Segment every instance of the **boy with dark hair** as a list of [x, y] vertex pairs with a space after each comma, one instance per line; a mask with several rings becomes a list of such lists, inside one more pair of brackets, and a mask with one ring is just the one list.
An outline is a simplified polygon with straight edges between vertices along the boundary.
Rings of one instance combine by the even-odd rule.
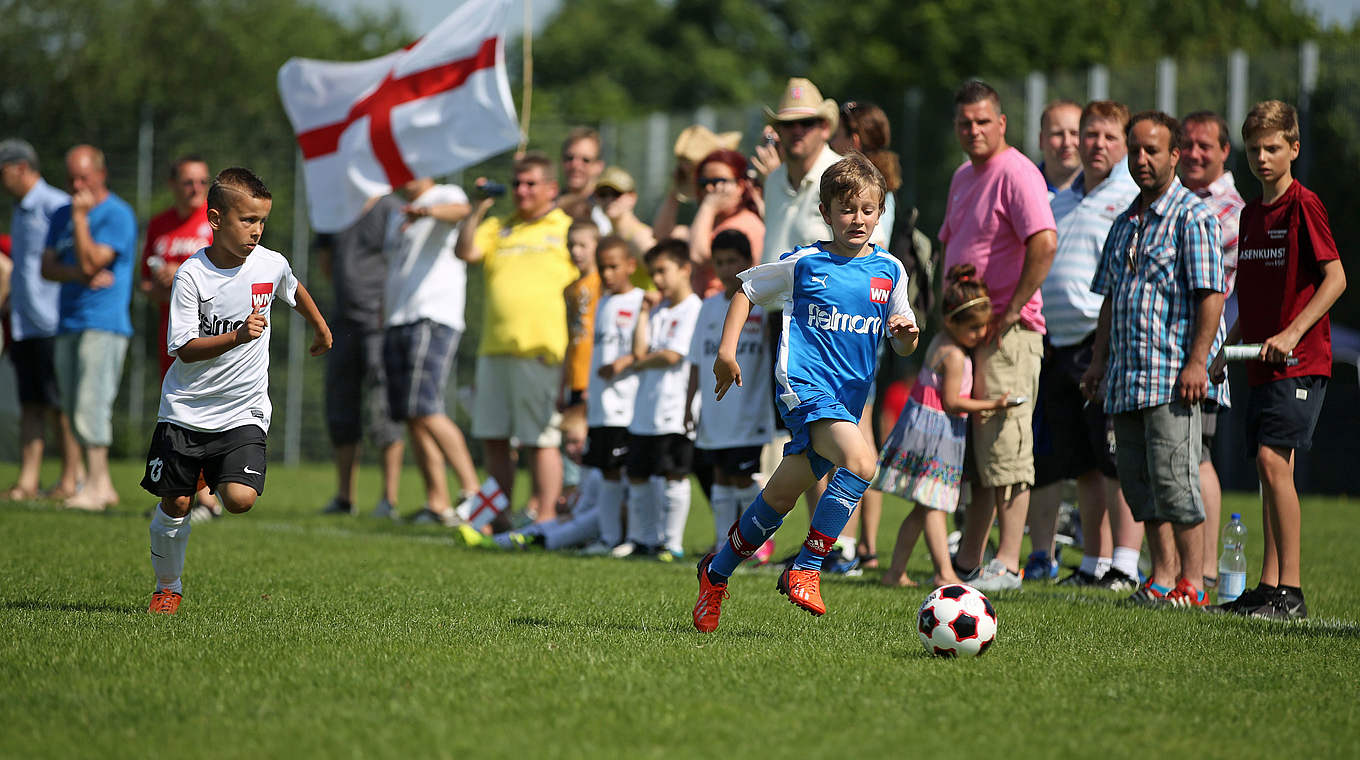
[[584, 553], [591, 555], [607, 554], [623, 541], [621, 515], [625, 487], [621, 479], [629, 448], [628, 426], [633, 417], [639, 376], [625, 371], [636, 361], [632, 349], [635, 330], [643, 308], [643, 291], [631, 282], [636, 260], [628, 243], [615, 235], [601, 239], [596, 250], [596, 264], [603, 290], [593, 317], [593, 340], [586, 405], [587, 443], [582, 464], [600, 471], [602, 476], [597, 498], [600, 539], [586, 547]]
[[602, 289], [600, 276], [597, 269], [596, 252], [600, 237], [599, 227], [591, 221], [575, 220], [568, 229], [567, 237], [568, 250], [580, 276], [564, 290], [569, 340], [564, 361], [562, 407], [569, 408], [584, 404], [590, 373], [596, 305], [600, 298]]
[[[617, 558], [646, 550], [666, 562], [683, 555], [682, 538], [690, 506], [694, 430], [692, 364], [689, 355], [695, 323], [702, 301], [692, 290], [688, 243], [669, 238], [655, 245], [644, 257], [662, 300], [638, 325], [634, 345], [634, 360], [628, 370], [640, 374], [629, 435], [627, 466], [628, 481], [628, 540], [612, 551]], [[654, 477], [665, 478], [659, 495], [650, 479]]]
[[906, 273], [900, 261], [885, 250], [869, 242], [885, 205], [886, 187], [882, 176], [868, 160], [856, 153], [835, 163], [823, 174], [820, 183], [821, 213], [832, 231], [832, 239], [793, 250], [774, 262], [741, 272], [742, 288], [732, 296], [715, 365], [715, 398], [720, 400], [733, 385], [742, 386], [742, 372], [735, 353], [753, 302], [769, 310], [783, 310], [784, 329], [775, 371], [779, 409], [792, 436], [781, 463], [729, 534], [728, 539], [716, 554], [707, 554], [698, 565], [699, 594], [691, 617], [697, 630], [706, 633], [716, 630], [731, 573], [771, 537], [806, 487], [836, 468], [814, 512], [808, 537], [793, 564], [781, 574], [777, 586], [790, 602], [818, 617], [827, 611], [820, 593], [820, 568], [876, 470], [877, 452], [859, 430], [858, 419], [877, 369], [877, 348], [886, 334], [899, 356], [915, 349], [919, 334], [910, 305]]
[[1251, 171], [1261, 181], [1263, 197], [1246, 205], [1241, 214], [1237, 286], [1241, 309], [1227, 342], [1262, 343], [1259, 359], [1246, 363], [1250, 390], [1247, 405], [1248, 442], [1256, 456], [1262, 488], [1265, 550], [1259, 586], [1215, 610], [1273, 619], [1301, 619], [1308, 615], [1300, 583], [1301, 509], [1293, 478], [1294, 451], [1309, 448], [1331, 373], [1332, 357], [1328, 311], [1346, 288], [1346, 277], [1322, 201], [1293, 177], [1291, 163], [1299, 155], [1300, 139], [1296, 109], [1275, 99], [1254, 105], [1243, 124], [1242, 134]]
[[190, 528], [188, 516], [200, 471], [230, 513], [248, 512], [265, 487], [266, 435], [272, 412], [268, 389], [270, 323], [266, 315], [277, 296], [293, 307], [312, 325], [315, 335], [310, 351], [316, 357], [328, 351], [333, 340], [324, 318], [281, 254], [258, 245], [273, 201], [267, 188], [249, 169], [229, 168], [219, 173], [207, 196], [207, 214], [214, 242], [185, 261], [177, 270], [170, 300], [168, 349], [177, 356], [163, 382], [158, 422], [150, 444], [142, 487], [161, 498], [150, 525], [151, 562], [157, 579], [149, 613], [175, 614], [181, 601], [181, 579]]

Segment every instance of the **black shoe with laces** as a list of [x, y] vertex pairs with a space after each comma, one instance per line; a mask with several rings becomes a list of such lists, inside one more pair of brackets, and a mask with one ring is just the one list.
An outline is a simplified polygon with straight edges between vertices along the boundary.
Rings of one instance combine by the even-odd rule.
[[1081, 587], [1091, 587], [1099, 585], [1100, 579], [1093, 575], [1078, 569], [1056, 583], [1058, 586]]
[[1299, 620], [1307, 618], [1307, 608], [1301, 591], [1279, 587], [1268, 601], [1250, 612], [1251, 617], [1262, 619], [1277, 620]]
[[1257, 609], [1268, 602], [1278, 591], [1277, 587], [1271, 586], [1267, 587], [1258, 584], [1258, 586], [1246, 591], [1234, 600], [1205, 608], [1210, 614], [1221, 614], [1226, 613], [1242, 615], [1249, 615]]
[[1133, 578], [1116, 568], [1112, 567], [1094, 584], [1099, 588], [1119, 592], [1131, 592], [1137, 590], [1140, 584], [1137, 579]]

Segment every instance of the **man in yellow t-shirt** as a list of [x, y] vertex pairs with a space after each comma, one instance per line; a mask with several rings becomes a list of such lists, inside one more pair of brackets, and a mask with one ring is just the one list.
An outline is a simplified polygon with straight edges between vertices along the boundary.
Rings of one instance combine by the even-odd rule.
[[473, 416], [472, 434], [483, 442], [487, 469], [510, 497], [515, 478], [509, 441], [513, 438], [529, 451], [539, 521], [552, 520], [563, 480], [556, 400], [569, 336], [563, 290], [579, 276], [567, 249], [567, 232], [572, 219], [555, 205], [558, 188], [553, 161], [542, 153], [528, 152], [514, 163], [512, 189], [516, 212], [507, 218], [484, 218], [494, 199], [484, 197], [461, 224], [455, 254], [468, 263], [482, 263], [485, 287], [483, 325], [475, 378], [477, 395]]

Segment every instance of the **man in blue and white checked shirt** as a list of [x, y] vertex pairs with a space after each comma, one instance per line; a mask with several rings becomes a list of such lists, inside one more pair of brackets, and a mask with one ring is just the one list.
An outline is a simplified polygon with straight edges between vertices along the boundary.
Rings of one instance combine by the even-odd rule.
[[1200, 403], [1208, 394], [1207, 362], [1220, 339], [1218, 331], [1226, 286], [1221, 254], [1219, 225], [1211, 210], [1175, 177], [1182, 139], [1180, 123], [1162, 112], [1143, 112], [1132, 118], [1127, 136], [1129, 168], [1141, 194], [1113, 223], [1090, 290], [1106, 296], [1099, 319], [1092, 363], [1083, 379], [1084, 390], [1094, 402], [1103, 379], [1105, 411], [1114, 415], [1117, 467], [1121, 486], [1135, 518], [1145, 523], [1154, 572], [1131, 601], [1199, 608], [1208, 604], [1202, 585], [1204, 511], [1197, 478], [1201, 441]]

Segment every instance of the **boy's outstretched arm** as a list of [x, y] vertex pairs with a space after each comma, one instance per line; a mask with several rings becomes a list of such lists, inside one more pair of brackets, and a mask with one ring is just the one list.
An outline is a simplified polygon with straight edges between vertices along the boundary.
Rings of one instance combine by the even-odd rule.
[[332, 336], [328, 326], [321, 313], [306, 288], [299, 281], [295, 295], [295, 310], [304, 317], [314, 330], [314, 339], [310, 349], [310, 355], [315, 357], [325, 353], [332, 347]]
[[919, 329], [911, 319], [901, 314], [894, 314], [889, 316], [887, 325], [893, 350], [900, 356], [906, 356], [912, 353], [917, 346], [920, 334]]
[[742, 387], [741, 370], [736, 358], [736, 352], [741, 332], [751, 311], [751, 302], [743, 290], [738, 289], [731, 300], [724, 324], [719, 348], [713, 369], [716, 380], [716, 399], [721, 400], [729, 388], [735, 383], [738, 387]]
[[1283, 363], [1307, 331], [1328, 312], [1346, 288], [1347, 282], [1343, 266], [1338, 258], [1323, 263], [1323, 279], [1311, 298], [1286, 329], [1266, 340], [1262, 349], [1261, 360], [1274, 363]]

